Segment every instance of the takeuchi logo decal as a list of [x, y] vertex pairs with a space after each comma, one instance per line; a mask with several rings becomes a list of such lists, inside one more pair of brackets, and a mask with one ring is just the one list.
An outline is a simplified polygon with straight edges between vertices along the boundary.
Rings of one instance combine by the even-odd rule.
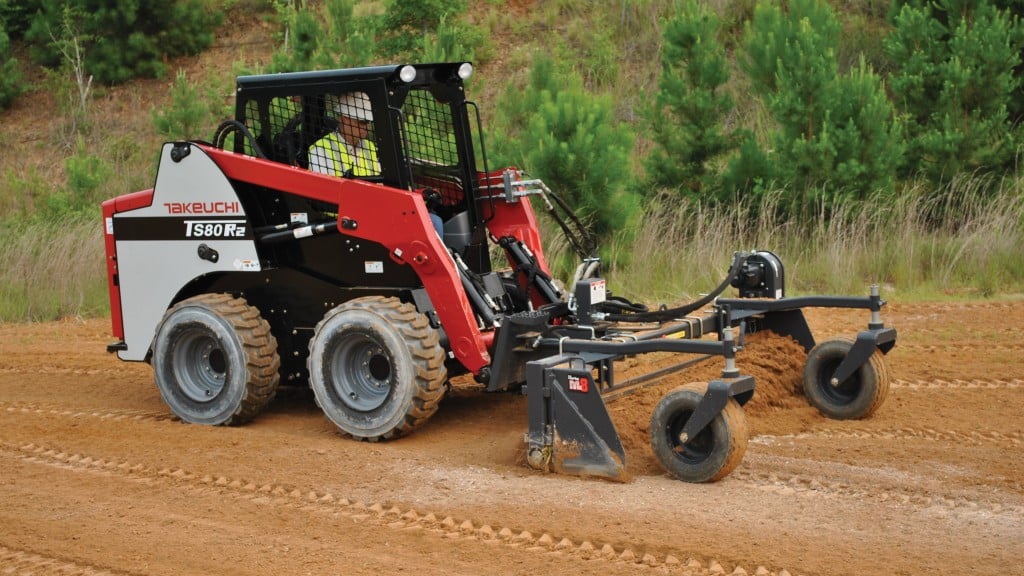
[[169, 214], [240, 214], [241, 210], [240, 203], [236, 201], [230, 202], [219, 201], [215, 202], [177, 202], [163, 203]]

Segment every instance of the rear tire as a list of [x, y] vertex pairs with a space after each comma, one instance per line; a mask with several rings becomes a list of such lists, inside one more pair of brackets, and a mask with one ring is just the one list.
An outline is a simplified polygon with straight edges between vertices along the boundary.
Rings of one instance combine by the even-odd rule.
[[854, 345], [854, 340], [847, 338], [837, 338], [817, 345], [810, 351], [805, 368], [803, 385], [805, 394], [811, 404], [826, 416], [835, 419], [862, 419], [870, 416], [883, 404], [889, 392], [890, 378], [882, 352], [876, 349], [866, 363], [862, 366], [849, 378], [837, 386], [833, 386], [830, 382], [835, 371]]
[[391, 297], [372, 296], [352, 300], [332, 309], [317, 326], [310, 342], [309, 379], [317, 402], [327, 417], [344, 433], [356, 439], [375, 441], [403, 435], [422, 425], [437, 410], [447, 378], [445, 355], [437, 332], [414, 306]]
[[260, 315], [259, 311], [244, 300], [227, 294], [203, 294], [180, 302], [168, 310], [157, 329], [152, 357], [156, 383], [164, 400], [175, 414], [184, 421], [197, 424], [218, 425], [240, 424], [250, 420], [263, 410], [275, 395], [279, 382], [280, 359], [277, 352], [277, 344], [268, 324]]
[[741, 461], [745, 452], [749, 436], [746, 415], [735, 399], [730, 398], [721, 412], [695, 437], [685, 444], [680, 441], [679, 435], [705, 394], [707, 383], [693, 383], [674, 389], [661, 399], [652, 414], [650, 426], [651, 444], [655, 455], [665, 469], [675, 478], [688, 482], [714, 482], [726, 476], [734, 470]]

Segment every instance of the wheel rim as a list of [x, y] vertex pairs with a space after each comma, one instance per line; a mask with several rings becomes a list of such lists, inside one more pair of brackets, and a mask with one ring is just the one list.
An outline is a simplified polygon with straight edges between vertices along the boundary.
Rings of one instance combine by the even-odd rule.
[[223, 391], [229, 373], [226, 354], [223, 348], [213, 334], [199, 327], [187, 330], [178, 341], [173, 353], [173, 371], [182, 392], [190, 399], [197, 402], [211, 402]]
[[822, 364], [818, 374], [821, 392], [832, 404], [841, 405], [846, 405], [851, 403], [856, 400], [860, 392], [861, 386], [857, 373], [855, 373], [837, 386], [830, 384], [833, 377], [843, 358], [839, 358]]
[[687, 422], [693, 414], [693, 410], [683, 410], [673, 415], [666, 428], [667, 437], [673, 453], [676, 458], [690, 465], [700, 464], [709, 458], [714, 450], [714, 436], [710, 424], [702, 430], [693, 438], [684, 444], [680, 439], [680, 435]]
[[391, 393], [395, 371], [393, 357], [376, 339], [364, 334], [349, 334], [337, 340], [328, 364], [330, 376], [329, 381], [336, 397], [351, 409], [362, 412], [374, 411], [384, 405]]

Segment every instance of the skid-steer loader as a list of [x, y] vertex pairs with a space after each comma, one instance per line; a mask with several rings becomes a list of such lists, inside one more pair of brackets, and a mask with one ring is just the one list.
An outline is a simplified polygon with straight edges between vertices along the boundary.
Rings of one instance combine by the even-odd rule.
[[[652, 450], [671, 475], [686, 481], [712, 481], [727, 475], [741, 460], [748, 439], [742, 405], [754, 395], [754, 381], [739, 371], [734, 356], [745, 335], [762, 329], [793, 337], [810, 352], [803, 380], [810, 402], [835, 418], [866, 418], [884, 401], [890, 380], [882, 356], [894, 346], [897, 332], [880, 321], [881, 299], [875, 287], [867, 297], [785, 297], [783, 263], [768, 250], [734, 254], [726, 279], [706, 297], [679, 308], [651, 310], [609, 294], [590, 237], [558, 195], [517, 169], [489, 169], [478, 107], [466, 98], [464, 82], [474, 70], [469, 62], [453, 62], [238, 77], [235, 118], [220, 125], [210, 142], [180, 141], [164, 144], [153, 188], [117, 197], [102, 203], [114, 343], [107, 347], [122, 360], [150, 362], [162, 397], [182, 421], [212, 425], [239, 424], [254, 418], [271, 401], [280, 383], [308, 383], [325, 415], [346, 435], [371, 442], [401, 436], [423, 425], [437, 409], [450, 378], [468, 373], [487, 391], [521, 391], [528, 396], [527, 462], [534, 468], [614, 479], [624, 478], [626, 456], [604, 403], [609, 394], [620, 395], [641, 379], [615, 383], [614, 363], [625, 356], [662, 351], [723, 357], [721, 379], [668, 392], [652, 413]], [[566, 233], [582, 260], [566, 290], [552, 279], [530, 199], [536, 196]], [[861, 308], [871, 312], [867, 327], [852, 338], [816, 343], [800, 310], [811, 306]], [[365, 140], [357, 143], [342, 128], [359, 124]], [[508, 265], [491, 267], [491, 247], [503, 253]], [[730, 285], [739, 290], [738, 298], [720, 297]], [[317, 163], [330, 157], [333, 171]]]

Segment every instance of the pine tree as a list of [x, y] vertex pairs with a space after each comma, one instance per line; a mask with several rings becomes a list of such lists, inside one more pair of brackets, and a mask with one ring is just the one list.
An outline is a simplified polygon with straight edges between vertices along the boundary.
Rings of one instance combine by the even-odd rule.
[[774, 138], [776, 154], [789, 179], [801, 186], [808, 186], [823, 176], [827, 179], [834, 161], [834, 152], [827, 139], [826, 119], [828, 106], [826, 90], [838, 75], [835, 50], [840, 29], [828, 6], [817, 0], [792, 0], [788, 13], [773, 3], [759, 3], [746, 34], [744, 68], [758, 93], [763, 95], [778, 124], [778, 131]]
[[[863, 61], [846, 76], [840, 76], [836, 56], [840, 26], [830, 7], [822, 0], [790, 0], [787, 12], [777, 5], [759, 4], [746, 32], [744, 66], [757, 93], [763, 97], [778, 126], [771, 137], [773, 176], [800, 194], [825, 185], [835, 191], [861, 198], [892, 185], [902, 149], [899, 133], [879, 78]], [[763, 161], [752, 155], [748, 144], [743, 148], [748, 157], [745, 162], [734, 164], [736, 168], [764, 165]], [[746, 181], [760, 179], [756, 174], [745, 174]], [[734, 183], [742, 179], [736, 174], [726, 178]]]
[[383, 32], [379, 40], [379, 50], [385, 56], [391, 58], [397, 57], [416, 60], [423, 52], [425, 38], [438, 27], [444, 17], [455, 18], [466, 11], [466, 0], [389, 0], [381, 27]]
[[60, 63], [60, 54], [52, 44], [59, 37], [63, 15], [67, 9], [78, 15], [77, 27], [89, 42], [85, 47], [85, 69], [100, 82], [113, 84], [121, 83], [138, 76], [162, 77], [166, 72], [165, 57], [197, 53], [212, 44], [214, 29], [221, 19], [219, 14], [209, 10], [201, 0], [39, 0], [40, 7], [24, 37], [35, 46], [35, 58], [45, 65], [54, 66]]
[[714, 173], [709, 174], [709, 163], [736, 148], [736, 139], [722, 132], [725, 116], [734, 106], [733, 98], [722, 88], [729, 78], [728, 64], [723, 47], [716, 38], [720, 24], [716, 13], [692, 0], [687, 0], [676, 7], [675, 16], [666, 22], [663, 33], [664, 43], [661, 58], [662, 67], [657, 95], [650, 116], [651, 134], [656, 146], [645, 161], [649, 190], [653, 192], [660, 188], [679, 189], [699, 194], [717, 188], [717, 179]]
[[0, 20], [0, 109], [6, 108], [23, 92], [24, 88], [16, 59], [12, 56], [8, 56], [10, 52], [10, 42], [3, 23]]
[[935, 180], [947, 180], [962, 172], [990, 171], [1010, 168], [1014, 163], [1020, 136], [1010, 112], [1022, 86], [1014, 70], [1021, 65], [1020, 51], [1024, 43], [1020, 22], [986, 1], [968, 2], [953, 0], [939, 0], [925, 4], [905, 3], [895, 18], [895, 32], [885, 41], [885, 48], [896, 68], [890, 80], [896, 103], [905, 118], [908, 144], [907, 172], [924, 174]]
[[198, 90], [192, 83], [188, 81], [186, 73], [179, 69], [174, 83], [170, 86], [171, 103], [167, 108], [158, 110], [154, 107], [151, 112], [154, 125], [158, 133], [168, 138], [175, 139], [190, 139], [199, 136], [200, 132], [208, 128], [210, 109], [200, 98]]
[[632, 135], [614, 119], [614, 106], [610, 97], [593, 95], [586, 91], [580, 78], [574, 75], [565, 78], [561, 89], [557, 93], [541, 92], [541, 103], [531, 118], [520, 142], [529, 173], [543, 180], [577, 209], [578, 215], [590, 221], [595, 235], [605, 238], [624, 227], [636, 210], [636, 200], [625, 188], [632, 176], [630, 158], [633, 142]]
[[315, 60], [327, 33], [321, 25], [322, 16], [314, 9], [309, 9], [304, 4], [296, 7], [290, 5], [282, 7], [282, 18], [284, 26], [284, 44], [272, 54], [269, 71], [273, 73], [303, 71], [313, 69]]
[[369, 19], [355, 16], [356, 0], [327, 0], [324, 8], [328, 25], [325, 39], [320, 50], [318, 64], [325, 68], [347, 68], [365, 66], [369, 64], [373, 58], [374, 41]]
[[526, 85], [514, 78], [506, 84], [504, 93], [498, 103], [496, 116], [489, 126], [489, 154], [496, 165], [506, 166], [511, 165], [523, 166], [525, 161], [525, 153], [520, 141], [524, 134], [532, 117], [545, 99], [557, 94], [562, 86], [560, 78], [572, 72], [557, 70], [555, 61], [544, 54], [536, 54], [533, 59]]
[[270, 72], [289, 72], [322, 69], [347, 68], [365, 66], [373, 59], [373, 36], [369, 20], [355, 15], [355, 0], [327, 0], [322, 6], [316, 7], [305, 4], [280, 6], [280, 17], [284, 27], [284, 43], [271, 57]]

